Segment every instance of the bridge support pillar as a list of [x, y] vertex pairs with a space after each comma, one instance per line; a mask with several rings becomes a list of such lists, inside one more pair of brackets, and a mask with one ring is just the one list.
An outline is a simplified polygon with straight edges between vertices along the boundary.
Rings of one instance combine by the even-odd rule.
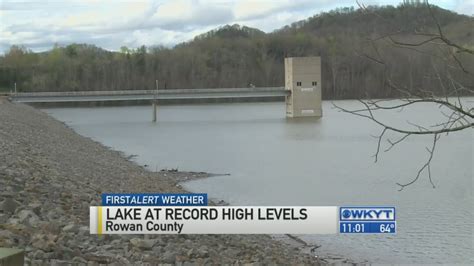
[[152, 122], [156, 122], [157, 118], [157, 104], [155, 99], [152, 104], [153, 110]]
[[290, 91], [290, 94], [286, 98], [286, 113], [287, 117], [322, 117], [321, 82], [321, 57], [290, 57], [285, 59], [285, 89]]
[[158, 88], [159, 90], [158, 84], [158, 80], [155, 80], [156, 86], [156, 90], [154, 95], [153, 104], [152, 103], [153, 107], [153, 116], [152, 121], [155, 122], [156, 122], [157, 118], [157, 104]]

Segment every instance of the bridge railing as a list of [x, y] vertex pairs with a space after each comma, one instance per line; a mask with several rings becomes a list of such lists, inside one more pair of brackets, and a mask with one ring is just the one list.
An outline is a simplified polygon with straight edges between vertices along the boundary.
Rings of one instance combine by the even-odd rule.
[[285, 89], [283, 87], [260, 87], [256, 88], [210, 88], [188, 89], [164, 89], [156, 91], [157, 90], [131, 90], [109, 91], [73, 91], [51, 92], [22, 92], [11, 95], [11, 96], [16, 97], [52, 97], [75, 96], [102, 96], [125, 95], [152, 95], [156, 93], [160, 94], [193, 93], [223, 93], [227, 92], [232, 93], [241, 93], [264, 92], [279, 92]]

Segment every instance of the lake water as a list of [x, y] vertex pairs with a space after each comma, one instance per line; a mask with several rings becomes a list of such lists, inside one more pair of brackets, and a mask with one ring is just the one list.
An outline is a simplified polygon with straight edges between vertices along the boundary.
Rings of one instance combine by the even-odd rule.
[[[178, 168], [182, 170], [230, 174], [185, 183], [184, 188], [196, 192], [207, 192], [211, 198], [222, 199], [234, 205], [391, 205], [396, 206], [398, 234], [394, 235], [301, 235], [305, 241], [321, 245], [316, 254], [347, 257], [359, 261], [379, 263], [474, 263], [473, 234], [473, 165], [474, 137], [472, 129], [443, 136], [438, 143], [431, 168], [435, 189], [430, 185], [427, 175], [423, 174], [417, 183], [399, 192], [396, 182], [408, 182], [429, 157], [425, 147], [432, 143], [432, 137], [411, 137], [389, 152], [381, 152], [377, 164], [372, 160], [378, 140], [370, 136], [380, 134], [381, 129], [366, 119], [335, 111], [330, 102], [323, 102], [324, 117], [320, 119], [289, 120], [285, 118], [285, 103], [255, 103], [159, 106], [157, 124], [151, 122], [151, 107], [56, 108], [44, 110], [54, 117], [65, 122], [77, 132], [130, 155], [137, 155], [136, 161], [154, 171], [166, 168]], [[434, 121], [438, 118], [436, 108], [421, 107], [385, 116], [386, 120], [395, 123]], [[356, 101], [336, 101], [337, 105], [357, 109]]]

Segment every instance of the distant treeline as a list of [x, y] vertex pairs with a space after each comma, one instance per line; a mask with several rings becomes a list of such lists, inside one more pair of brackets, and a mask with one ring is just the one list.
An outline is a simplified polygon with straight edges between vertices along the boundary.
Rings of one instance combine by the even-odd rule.
[[[423, 40], [413, 32], [437, 33], [437, 28], [426, 4], [406, 3], [398, 6], [370, 7], [366, 10], [347, 8], [338, 9], [300, 21], [268, 34], [256, 29], [237, 25], [225, 26], [196, 37], [191, 41], [167, 48], [161, 46], [132, 49], [123, 46], [118, 52], [111, 52], [89, 44], [72, 44], [64, 47], [56, 46], [51, 50], [43, 53], [34, 53], [21, 46], [14, 46], [0, 58], [0, 89], [11, 90], [16, 81], [19, 91], [65, 91], [154, 89], [156, 78], [160, 83], [160, 88], [208, 88], [247, 87], [251, 84], [257, 87], [274, 86], [284, 86], [284, 58], [292, 56], [322, 56], [323, 94], [324, 99], [337, 99], [363, 97], [400, 97], [400, 92], [387, 85], [389, 81], [402, 85], [405, 90], [414, 91], [421, 89], [444, 95], [449, 88], [448, 76], [473, 89], [474, 85], [474, 57], [464, 55], [457, 58], [471, 74], [458, 70], [456, 62], [448, 64], [451, 51], [436, 44], [425, 45], [409, 49], [396, 46], [382, 38], [375, 42], [367, 41], [395, 32], [403, 32], [395, 38], [405, 42], [418, 42]], [[434, 6], [433, 13], [448, 38], [465, 47], [474, 48], [474, 22], [472, 17], [457, 14]], [[386, 62], [386, 67], [370, 59], [382, 56]]]

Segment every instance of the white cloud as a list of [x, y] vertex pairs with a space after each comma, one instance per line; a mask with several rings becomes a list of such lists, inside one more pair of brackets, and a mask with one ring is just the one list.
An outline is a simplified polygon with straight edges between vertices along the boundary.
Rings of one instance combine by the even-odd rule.
[[243, 0], [241, 1], [236, 1], [233, 8], [236, 19], [241, 20], [249, 20], [264, 17], [273, 14], [277, 14], [281, 12], [300, 12], [308, 8], [315, 9], [319, 6], [334, 2], [329, 0], [326, 1], [322, 0], [318, 1], [310, 0], [289, 0], [261, 1]]
[[164, 29], [170, 29], [178, 31], [188, 31], [194, 29], [195, 27], [202, 26], [214, 25], [222, 23], [226, 23], [233, 20], [233, 14], [229, 6], [217, 3], [212, 3], [195, 0], [177, 0], [164, 3], [159, 6], [146, 25], [151, 26], [157, 26]]
[[457, 0], [459, 1], [455, 1], [454, 9], [456, 12], [469, 15], [474, 16], [474, 1], [472, 0]]

